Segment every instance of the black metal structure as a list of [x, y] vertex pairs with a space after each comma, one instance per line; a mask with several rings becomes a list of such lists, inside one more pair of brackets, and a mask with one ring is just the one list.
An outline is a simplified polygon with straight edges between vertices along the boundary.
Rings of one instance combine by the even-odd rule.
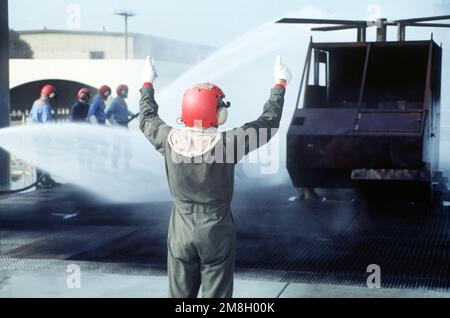
[[[8, 13], [8, 0], [0, 0], [0, 129], [10, 125], [9, 87], [9, 36]], [[4, 150], [0, 148], [0, 185], [8, 185], [10, 182], [10, 162], [9, 155]]]
[[[405, 35], [404, 31], [407, 26], [450, 26], [445, 24], [419, 24], [423, 21], [450, 19], [450, 16], [392, 21], [381, 19], [373, 23], [377, 28], [377, 42], [365, 42], [367, 22], [359, 21], [292, 19], [282, 19], [279, 23], [317, 23], [338, 24], [337, 26], [312, 29], [322, 31], [349, 29], [354, 28], [358, 30], [357, 43], [310, 43], [296, 109], [287, 135], [287, 168], [295, 187], [345, 187], [364, 184], [391, 185], [408, 189], [409, 194], [430, 192], [433, 177], [438, 170], [442, 50], [434, 41], [404, 41]], [[399, 27], [399, 41], [386, 42], [386, 27], [395, 24]], [[304, 103], [300, 109], [302, 95]]]
[[393, 26], [397, 27], [397, 41], [405, 41], [406, 37], [406, 27], [418, 27], [445, 28], [450, 27], [450, 23], [429, 23], [435, 21], [450, 20], [450, 15], [442, 15], [444, 16], [439, 16], [416, 18], [390, 21], [384, 18], [379, 19], [376, 21], [350, 20], [317, 19], [289, 18], [285, 18], [278, 21], [276, 23], [293, 24], [326, 24], [331, 26], [312, 28], [311, 31], [333, 31], [353, 29], [357, 29], [357, 42], [366, 42], [366, 36], [367, 28], [376, 27], [377, 31], [377, 41], [386, 41], [387, 37], [387, 29], [389, 26]]

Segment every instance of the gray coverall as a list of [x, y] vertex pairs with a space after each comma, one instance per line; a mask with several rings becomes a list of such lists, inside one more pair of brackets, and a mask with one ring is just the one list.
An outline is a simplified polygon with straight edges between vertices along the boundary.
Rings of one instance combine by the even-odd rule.
[[267, 140], [271, 138], [270, 129], [279, 127], [284, 101], [285, 88], [276, 86], [271, 90], [271, 96], [265, 104], [262, 115], [255, 121], [248, 123], [237, 129], [222, 133], [222, 138], [219, 143], [224, 155], [233, 147], [244, 144], [246, 150], [238, 155], [237, 149], [232, 149], [233, 159], [229, 162], [205, 162], [197, 163], [190, 160], [186, 162], [174, 161], [171, 154], [172, 150], [167, 140], [171, 128], [158, 115], [158, 106], [154, 98], [154, 89], [150, 87], [141, 88], [140, 113], [139, 120], [140, 128], [147, 138], [160, 153], [164, 155], [166, 170], [169, 186], [173, 200], [173, 204], [168, 234], [168, 261], [169, 297], [196, 298], [201, 284], [203, 297], [214, 298], [232, 298], [235, 255], [235, 232], [230, 206], [233, 195], [235, 165], [242, 157], [263, 144], [259, 139], [256, 145], [250, 143], [244, 133], [249, 127], [258, 130], [264, 128], [270, 130]]

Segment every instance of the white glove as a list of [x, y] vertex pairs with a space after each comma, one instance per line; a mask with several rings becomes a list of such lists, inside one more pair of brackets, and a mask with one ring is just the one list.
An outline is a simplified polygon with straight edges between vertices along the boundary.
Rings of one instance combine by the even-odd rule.
[[292, 75], [290, 71], [287, 67], [287, 66], [282, 63], [281, 59], [281, 55], [278, 55], [276, 59], [274, 71], [274, 76], [276, 81], [279, 80], [285, 80], [287, 84], [291, 81], [292, 77]]
[[153, 59], [149, 56], [147, 56], [144, 68], [142, 72], [142, 83], [144, 83], [148, 82], [153, 83], [156, 77], [157, 78], [158, 76], [155, 67], [153, 63]]

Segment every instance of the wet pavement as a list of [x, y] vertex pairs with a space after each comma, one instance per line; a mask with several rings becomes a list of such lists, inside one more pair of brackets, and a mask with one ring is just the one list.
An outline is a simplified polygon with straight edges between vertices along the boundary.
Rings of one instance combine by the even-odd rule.
[[[408, 203], [363, 202], [352, 190], [327, 191], [327, 202], [301, 202], [292, 200], [296, 192], [288, 183], [270, 186], [237, 185], [232, 208], [238, 237], [237, 254], [236, 296], [249, 297], [355, 297], [399, 297], [450, 297], [450, 230], [448, 206], [429, 208]], [[65, 284], [67, 265], [77, 264], [88, 279], [88, 288], [74, 294], [89, 297], [120, 297], [128, 295], [139, 297], [162, 297], [166, 296], [166, 238], [171, 202], [159, 202], [136, 204], [113, 204], [105, 202], [72, 185], [63, 185], [53, 189], [0, 197], [0, 297], [34, 296], [51, 297], [71, 297], [71, 292], [57, 288], [58, 284]], [[381, 267], [381, 290], [375, 291], [367, 288], [367, 268], [371, 263]], [[43, 288], [25, 288], [27, 279], [31, 286], [37, 285]]]

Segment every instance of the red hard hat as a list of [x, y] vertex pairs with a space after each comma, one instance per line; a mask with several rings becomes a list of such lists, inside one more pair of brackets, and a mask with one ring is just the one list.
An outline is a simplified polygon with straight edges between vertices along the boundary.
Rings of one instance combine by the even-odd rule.
[[225, 97], [223, 92], [217, 85], [210, 83], [201, 83], [190, 88], [184, 93], [182, 104], [182, 120], [184, 124], [190, 127], [199, 124], [204, 128], [209, 128], [218, 124], [218, 118], [217, 113], [219, 101]]
[[56, 88], [52, 85], [49, 84], [42, 87], [41, 92], [41, 94], [46, 96], [50, 98], [51, 98], [55, 97], [56, 93]]
[[104, 85], [100, 87], [98, 91], [100, 95], [106, 97], [110, 95], [111, 93], [111, 88], [109, 86], [105, 85]]
[[121, 95], [121, 91], [125, 89], [126, 90], [128, 90], [128, 86], [124, 84], [122, 84], [118, 86], [116, 90], [116, 94], [119, 95]]
[[90, 89], [88, 88], [82, 88], [78, 91], [77, 96], [77, 98], [80, 99], [82, 99], [83, 95], [88, 95], [86, 96], [90, 97]]

